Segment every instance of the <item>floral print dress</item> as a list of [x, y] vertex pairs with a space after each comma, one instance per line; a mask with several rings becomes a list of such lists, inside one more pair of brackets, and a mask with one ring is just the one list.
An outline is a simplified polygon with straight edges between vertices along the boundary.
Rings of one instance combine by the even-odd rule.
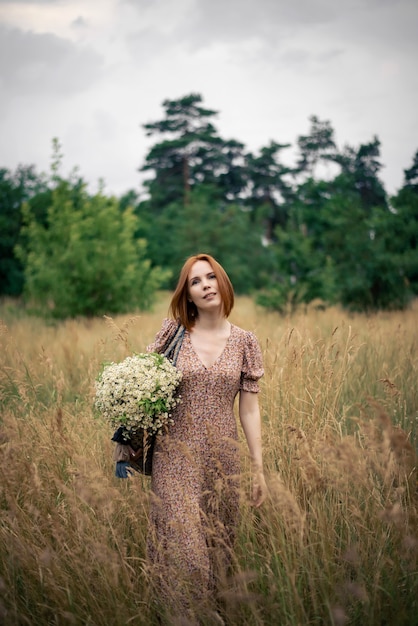
[[[225, 575], [231, 558], [239, 510], [239, 482], [240, 462], [236, 419], [234, 413], [234, 401], [240, 390], [258, 393], [258, 380], [264, 374], [261, 351], [255, 335], [232, 324], [230, 334], [223, 351], [211, 367], [206, 367], [194, 350], [189, 331], [185, 333], [177, 364], [183, 376], [178, 392], [182, 400], [172, 414], [173, 422], [165, 433], [158, 436], [154, 454], [151, 488], [152, 496], [150, 515], [150, 526], [147, 549], [149, 562], [158, 582], [159, 592], [169, 603], [180, 606], [187, 604], [187, 597], [193, 601], [203, 599], [215, 588], [216, 580]], [[165, 318], [162, 327], [147, 351], [160, 351], [177, 329], [177, 322]]]

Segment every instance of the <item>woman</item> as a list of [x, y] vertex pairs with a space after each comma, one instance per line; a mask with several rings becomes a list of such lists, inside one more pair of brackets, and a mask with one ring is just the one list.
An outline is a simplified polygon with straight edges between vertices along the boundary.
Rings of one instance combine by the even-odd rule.
[[237, 428], [233, 410], [235, 397], [239, 394], [239, 415], [251, 455], [253, 471], [252, 502], [256, 507], [261, 505], [266, 495], [262, 458], [260, 414], [258, 402], [258, 380], [263, 374], [261, 351], [254, 335], [230, 323], [227, 319], [234, 305], [234, 292], [226, 272], [216, 260], [207, 254], [198, 254], [185, 261], [169, 308], [174, 319], [166, 319], [148, 351], [159, 351], [169, 342], [180, 322], [186, 329], [176, 365], [183, 375], [179, 391], [181, 402], [172, 414], [173, 422], [166, 433], [158, 437], [154, 454], [151, 489], [153, 494], [150, 516], [150, 530], [148, 540], [148, 557], [158, 583], [160, 596], [170, 608], [184, 611], [208, 599], [227, 570], [231, 557], [239, 511], [239, 481], [240, 465]]

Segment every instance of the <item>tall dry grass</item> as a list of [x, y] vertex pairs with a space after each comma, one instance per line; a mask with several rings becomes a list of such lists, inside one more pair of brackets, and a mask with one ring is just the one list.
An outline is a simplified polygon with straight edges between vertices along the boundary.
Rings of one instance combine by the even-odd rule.
[[[263, 348], [265, 368], [261, 397], [265, 461], [270, 497], [261, 509], [253, 511], [244, 498], [234, 575], [222, 591], [222, 613], [227, 625], [395, 624], [418, 625], [417, 560], [418, 553], [416, 456], [418, 408], [417, 374], [418, 362], [417, 308], [401, 313], [350, 316], [338, 309], [312, 310], [286, 318], [258, 310], [250, 299], [240, 298], [231, 318], [233, 322], [255, 331]], [[134, 480], [120, 481], [114, 477], [109, 427], [92, 416], [93, 381], [103, 361], [123, 359], [131, 350], [141, 351], [152, 339], [168, 306], [163, 293], [153, 313], [115, 318], [71, 321], [50, 326], [5, 302], [1, 308], [0, 349], [1, 419], [0, 442], [0, 622], [8, 626], [29, 624], [150, 625], [158, 623], [144, 561], [149, 495], [149, 479], [137, 475]], [[243, 448], [244, 483], [249, 481], [249, 464]], [[206, 615], [204, 624], [220, 623]]]

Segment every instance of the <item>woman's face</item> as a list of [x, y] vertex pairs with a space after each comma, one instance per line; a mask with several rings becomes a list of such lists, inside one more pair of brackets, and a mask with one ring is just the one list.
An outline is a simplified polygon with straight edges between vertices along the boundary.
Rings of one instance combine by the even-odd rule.
[[209, 262], [204, 260], [199, 260], [194, 263], [189, 273], [188, 280], [188, 298], [194, 303], [198, 310], [212, 310], [222, 306], [222, 300], [219, 292], [217, 278]]

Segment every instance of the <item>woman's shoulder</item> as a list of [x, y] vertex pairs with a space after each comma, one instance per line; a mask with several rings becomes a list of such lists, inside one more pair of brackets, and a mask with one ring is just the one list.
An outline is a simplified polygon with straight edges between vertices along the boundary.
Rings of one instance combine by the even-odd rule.
[[253, 331], [243, 329], [235, 325], [231, 325], [231, 332], [236, 339], [236, 343], [242, 355], [242, 364], [240, 390], [257, 393], [259, 390], [258, 380], [262, 377], [264, 373], [262, 351], [256, 335]]
[[256, 336], [254, 332], [246, 329], [244, 329], [236, 325], [231, 323], [231, 333], [232, 333], [237, 337], [245, 341], [253, 342], [254, 341], [258, 341]]
[[170, 318], [164, 318], [162, 322], [161, 326], [155, 337], [154, 342], [147, 347], [147, 352], [154, 351], [160, 351], [168, 342], [168, 341], [175, 332], [178, 327], [178, 322]]
[[169, 332], [173, 330], [178, 327], [179, 322], [171, 318], [164, 318], [162, 321], [160, 331], [158, 332]]
[[231, 324], [231, 334], [233, 343], [243, 352], [244, 357], [252, 360], [257, 354], [257, 358], [261, 352], [261, 348], [258, 340], [256, 335], [253, 331], [247, 330], [235, 325]]

